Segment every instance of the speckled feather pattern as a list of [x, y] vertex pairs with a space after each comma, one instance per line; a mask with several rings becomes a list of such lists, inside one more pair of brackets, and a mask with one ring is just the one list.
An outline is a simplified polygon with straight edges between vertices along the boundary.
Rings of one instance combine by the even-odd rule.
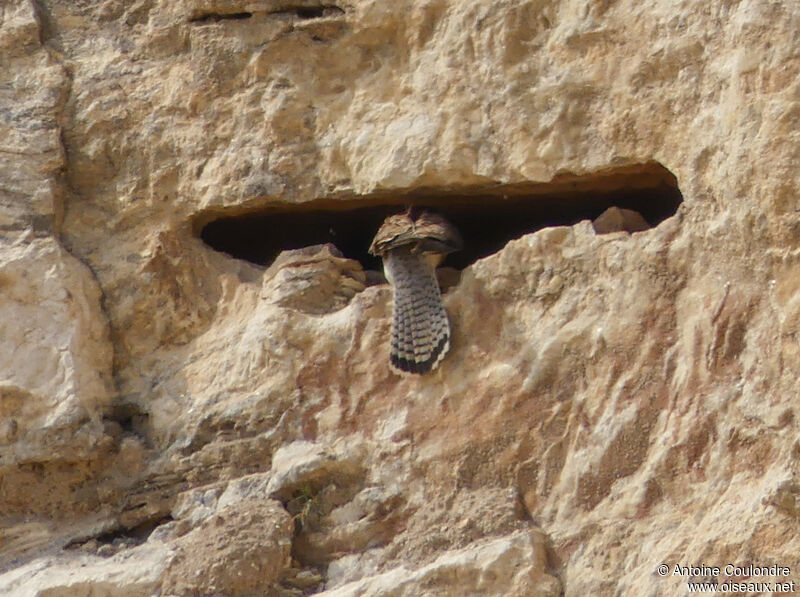
[[421, 254], [412, 252], [411, 247], [407, 246], [389, 251], [384, 258], [384, 266], [393, 285], [393, 311], [390, 360], [391, 368], [401, 374], [407, 373], [424, 374], [434, 369], [444, 357], [449, 348], [450, 331], [448, 318], [442, 300], [434, 268]]
[[383, 223], [376, 235], [369, 249], [370, 253], [383, 256], [386, 252], [401, 246], [412, 244], [417, 246], [417, 251], [430, 252], [436, 252], [444, 254], [458, 250], [462, 247], [463, 242], [456, 228], [443, 217], [435, 213], [424, 211], [412, 219], [410, 212], [389, 216]]
[[450, 345], [450, 328], [434, 269], [446, 254], [460, 249], [464, 244], [457, 229], [444, 217], [435, 213], [411, 207], [404, 213], [387, 217], [378, 231], [370, 247], [371, 253], [382, 257], [387, 278], [393, 286], [393, 314], [391, 338], [390, 367], [401, 375], [426, 373], [432, 371], [446, 355]]

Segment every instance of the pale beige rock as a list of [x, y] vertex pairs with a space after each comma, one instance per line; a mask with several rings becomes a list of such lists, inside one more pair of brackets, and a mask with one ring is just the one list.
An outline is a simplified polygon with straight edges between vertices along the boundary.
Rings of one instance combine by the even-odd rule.
[[179, 496], [180, 505], [173, 512], [175, 520], [161, 525], [142, 543], [133, 538], [100, 544], [95, 539], [63, 552], [57, 557], [43, 557], [0, 576], [0, 591], [5, 595], [33, 596], [38, 595], [101, 595], [120, 597], [157, 594], [166, 596], [208, 594], [241, 595], [274, 594], [279, 579], [289, 571], [292, 530], [292, 520], [280, 503], [269, 499], [265, 484], [257, 475], [233, 481], [225, 487], [203, 492], [191, 491]]
[[273, 594], [280, 574], [289, 567], [291, 543], [291, 518], [277, 502], [262, 498], [237, 501], [233, 507], [222, 508], [188, 533], [173, 542], [175, 555], [164, 575], [161, 594], [165, 596], [218, 594], [234, 596], [265, 595]]
[[[323, 10], [277, 2], [8, 0], [0, 6], [0, 243], [3, 386], [0, 408], [16, 415], [0, 422], [1, 589], [29, 594], [148, 594], [165, 583], [176, 593], [225, 587], [244, 592], [271, 585], [280, 596], [312, 591], [396, 590], [419, 594], [427, 581], [443, 594], [461, 595], [478, 583], [494, 594], [552, 594], [561, 582], [564, 595], [681, 594], [686, 578], [657, 576], [658, 564], [779, 563], [800, 571], [796, 502], [798, 465], [796, 396], [800, 356], [800, 208], [797, 32], [800, 10], [795, 2], [536, 1], [349, 0]], [[455, 275], [444, 298], [452, 327], [451, 350], [437, 372], [420, 380], [398, 379], [387, 370], [391, 289], [331, 249], [300, 250], [266, 269], [217, 253], [197, 238], [202, 224], [216, 217], [269, 209], [344, 209], [424, 193], [457, 199], [456, 189], [625, 172], [656, 160], [674, 173], [684, 199], [676, 215], [640, 233], [597, 235], [589, 221], [530, 232]], [[226, 557], [255, 564], [266, 575], [234, 577], [217, 563]], [[292, 445], [311, 446], [309, 452], [282, 462]], [[276, 532], [249, 533], [275, 521]], [[295, 562], [282, 560], [291, 541]]]
[[363, 456], [363, 447], [351, 445], [343, 450], [344, 445], [340, 445], [338, 450], [314, 443], [301, 441], [292, 443], [282, 447], [273, 456], [270, 479], [266, 489], [267, 494], [285, 501], [290, 498], [293, 492], [305, 486], [319, 486], [334, 482], [339, 482], [364, 475], [361, 463]]
[[611, 207], [606, 210], [592, 222], [594, 230], [599, 234], [624, 231], [629, 233], [638, 232], [649, 229], [650, 226], [641, 214], [633, 210], [624, 209], [616, 207]]
[[39, 461], [88, 459], [104, 434], [101, 418], [110, 407], [112, 350], [105, 318], [100, 308], [100, 295], [96, 284], [85, 267], [63, 250], [53, 239], [30, 237], [0, 251], [0, 284], [2, 288], [0, 342], [0, 439], [4, 447], [0, 455], [0, 466]]
[[326, 597], [343, 597], [363, 595], [386, 596], [475, 595], [499, 596], [554, 597], [560, 594], [561, 587], [557, 579], [545, 573], [545, 550], [541, 536], [534, 533], [518, 532], [510, 536], [482, 542], [468, 548], [444, 553], [431, 563], [418, 569], [402, 567], [327, 591], [317, 594]]
[[[69, 70], [53, 49], [41, 43], [45, 35], [37, 5], [29, 0], [11, 0], [0, 7], [0, 497], [0, 526], [4, 529], [0, 546], [0, 566], [64, 544], [77, 533], [105, 528], [106, 514], [97, 495], [117, 491], [118, 472], [131, 472], [127, 466], [101, 473], [108, 483], [102, 491], [98, 486], [98, 470], [108, 467], [116, 451], [112, 427], [103, 420], [111, 411], [114, 386], [112, 375], [113, 347], [109, 336], [108, 321], [101, 304], [101, 290], [90, 269], [66, 250], [59, 237], [64, 207], [66, 154], [61, 135], [70, 83]], [[57, 524], [60, 512], [67, 516]]]
[[366, 276], [359, 262], [349, 259], [344, 259], [338, 250], [331, 244], [281, 252], [265, 274], [263, 293], [264, 298], [279, 306], [293, 309], [310, 314], [323, 314], [337, 310], [345, 306], [355, 294], [364, 290], [366, 281]]
[[43, 558], [10, 571], [0, 577], [0, 592], [10, 597], [92, 597], [98, 595], [106, 597], [136, 597], [156, 594], [168, 563], [173, 555], [163, 543], [138, 547], [130, 552], [107, 558], [83, 554], [60, 555], [59, 557]]

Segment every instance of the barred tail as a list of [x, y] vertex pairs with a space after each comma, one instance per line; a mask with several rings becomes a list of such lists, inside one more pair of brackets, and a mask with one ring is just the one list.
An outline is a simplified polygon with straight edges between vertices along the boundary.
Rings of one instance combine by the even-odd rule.
[[405, 250], [393, 250], [387, 260], [387, 264], [393, 284], [394, 304], [391, 343], [390, 362], [393, 369], [400, 374], [424, 374], [434, 369], [444, 357], [449, 349], [450, 332], [449, 323], [433, 268], [422, 256]]

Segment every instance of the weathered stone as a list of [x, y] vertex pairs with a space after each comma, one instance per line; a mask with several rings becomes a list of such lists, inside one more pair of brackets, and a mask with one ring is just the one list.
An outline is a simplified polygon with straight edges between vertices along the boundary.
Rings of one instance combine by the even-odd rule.
[[289, 567], [291, 543], [291, 521], [289, 515], [277, 502], [262, 498], [238, 500], [233, 507], [222, 508], [191, 531], [172, 543], [175, 554], [165, 573], [161, 592], [163, 596], [220, 594], [229, 596], [266, 595], [272, 594], [282, 572]]
[[638, 232], [649, 229], [650, 226], [641, 214], [633, 210], [624, 209], [616, 207], [610, 207], [599, 216], [592, 222], [594, 230], [599, 234], [624, 231], [629, 233]]
[[446, 552], [427, 565], [417, 569], [410, 569], [404, 566], [318, 594], [325, 597], [342, 597], [363, 595], [392, 596], [466, 595], [475, 594], [494, 596], [556, 597], [561, 594], [561, 586], [557, 579], [545, 572], [545, 548], [541, 535], [536, 533], [519, 532], [509, 536], [482, 542], [464, 549]]
[[163, 544], [149, 544], [136, 548], [131, 552], [121, 553], [108, 558], [80, 553], [66, 554], [42, 558], [10, 571], [0, 577], [0, 590], [5, 595], [16, 597], [87, 597], [97, 595], [112, 597], [131, 597], [156, 594], [160, 586], [166, 567], [172, 555], [169, 549]]
[[[0, 593], [62, 595], [230, 592], [424, 594], [557, 594], [560, 581], [565, 595], [681, 594], [687, 578], [657, 576], [658, 564], [778, 563], [800, 571], [796, 502], [798, 465], [796, 399], [800, 354], [800, 237], [798, 5], [791, 2], [538, 1], [358, 0], [323, 7], [266, 1], [166, 0], [8, 0], [0, 6], [0, 455]], [[286, 209], [324, 219], [326, 210], [397, 208], [407, 197], [461, 210], [459, 188], [489, 205], [503, 197], [480, 189], [537, 188], [525, 200], [554, 210], [551, 224], [571, 209], [571, 184], [615, 176], [621, 193], [643, 188], [625, 173], [650, 169], [657, 161], [674, 175], [684, 200], [675, 214], [637, 234], [597, 234], [589, 221], [530, 230], [458, 272], [442, 275], [452, 348], [435, 374], [400, 380], [387, 369], [391, 290], [375, 272], [365, 273], [347, 247], [295, 249], [265, 268], [216, 252], [200, 239], [202, 225], [216, 218]]]
[[355, 294], [365, 289], [366, 277], [360, 264], [356, 261], [342, 258], [341, 254], [332, 244], [282, 252], [275, 260], [265, 275], [263, 295], [266, 299], [282, 307], [295, 309], [304, 313], [320, 315], [338, 310], [345, 307]]
[[101, 418], [110, 407], [112, 350], [105, 318], [100, 307], [100, 293], [89, 271], [51, 239], [28, 239], [0, 249], [0, 284], [5, 309], [0, 330], [0, 370], [4, 372], [0, 385], [0, 441], [4, 447], [0, 454], [0, 467], [21, 463], [51, 460], [78, 460], [88, 458], [104, 435]]
[[301, 441], [284, 446], [275, 453], [272, 463], [271, 475], [266, 491], [268, 495], [284, 500], [289, 499], [293, 492], [303, 487], [314, 486], [318, 489], [332, 482], [341, 483], [364, 475], [361, 463], [363, 456], [363, 448], [343, 443], [338, 446], [338, 450], [314, 443]]

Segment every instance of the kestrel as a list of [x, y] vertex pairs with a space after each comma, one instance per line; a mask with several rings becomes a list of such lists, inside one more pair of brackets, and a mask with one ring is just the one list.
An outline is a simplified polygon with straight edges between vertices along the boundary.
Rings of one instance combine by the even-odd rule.
[[405, 213], [387, 217], [378, 231], [369, 249], [370, 253], [382, 257], [386, 277], [393, 289], [393, 314], [391, 336], [390, 367], [399, 374], [424, 374], [436, 368], [449, 349], [450, 329], [435, 272], [436, 268], [448, 253], [461, 249], [463, 245], [460, 235], [453, 225], [440, 215], [411, 207]]

